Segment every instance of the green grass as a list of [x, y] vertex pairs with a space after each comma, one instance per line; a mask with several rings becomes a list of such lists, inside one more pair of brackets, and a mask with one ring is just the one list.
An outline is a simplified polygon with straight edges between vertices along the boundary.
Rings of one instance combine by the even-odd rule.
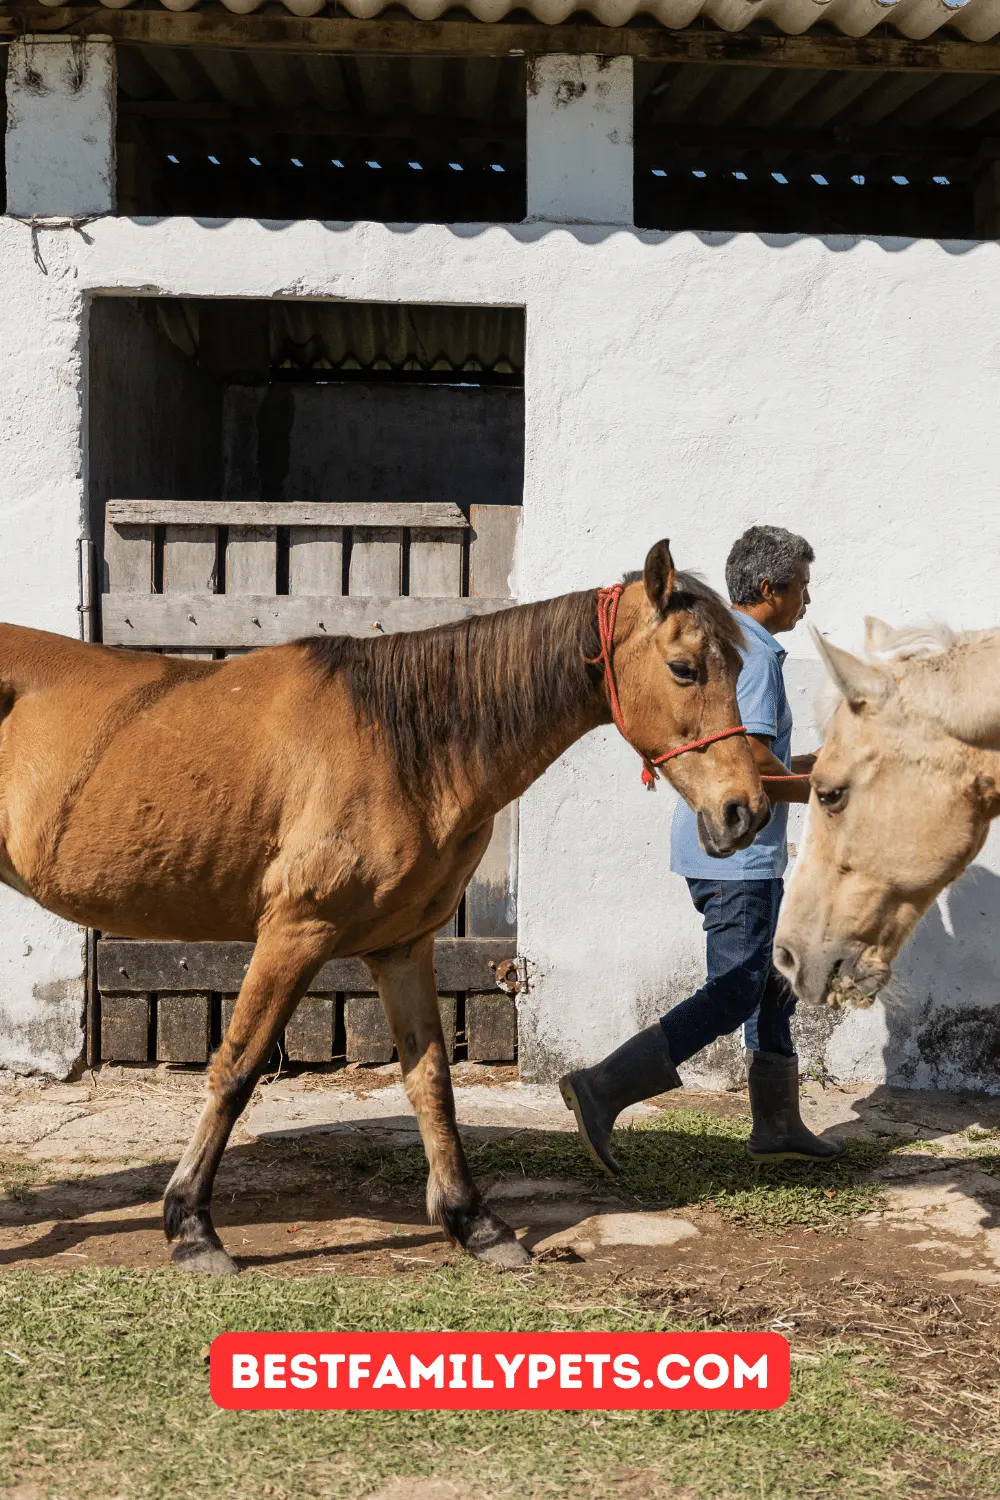
[[0, 1198], [6, 1198], [25, 1203], [29, 1202], [32, 1197], [31, 1189], [40, 1174], [40, 1167], [28, 1164], [18, 1164], [0, 1163]]
[[[619, 1289], [589, 1292], [554, 1269], [502, 1277], [464, 1263], [432, 1274], [401, 1273], [390, 1281], [351, 1277], [283, 1279], [247, 1274], [235, 1281], [201, 1282], [173, 1273], [86, 1271], [61, 1277], [14, 1271], [0, 1279], [0, 1487], [31, 1484], [51, 1500], [181, 1500], [185, 1497], [275, 1497], [279, 1500], [362, 1497], [392, 1476], [437, 1475], [490, 1500], [621, 1500], [621, 1496], [708, 1500], [747, 1496], [789, 1500], [849, 1495], [860, 1500], [928, 1492], [909, 1488], [915, 1452], [895, 1406], [893, 1377], [878, 1363], [855, 1367], [851, 1350], [823, 1354], [817, 1364], [793, 1365], [793, 1394], [785, 1409], [772, 1413], [225, 1413], [211, 1406], [203, 1349], [221, 1329], [654, 1330], [679, 1324]], [[648, 1471], [635, 1488], [622, 1486], [635, 1470]]]
[[[702, 1207], [717, 1211], [729, 1222], [755, 1231], [802, 1225], [834, 1231], [881, 1205], [880, 1188], [866, 1180], [868, 1174], [891, 1158], [896, 1140], [852, 1141], [844, 1158], [825, 1166], [796, 1163], [756, 1166], [744, 1151], [750, 1123], [746, 1117], [722, 1118], [695, 1110], [667, 1110], [656, 1119], [615, 1133], [614, 1150], [625, 1168], [613, 1191], [640, 1206], [654, 1208]], [[509, 1139], [466, 1143], [470, 1169], [481, 1184], [496, 1176], [566, 1177], [607, 1189], [610, 1182], [594, 1167], [575, 1134], [531, 1131]], [[347, 1148], [342, 1163], [350, 1177], [379, 1192], [391, 1194], [424, 1184], [426, 1167], [422, 1149], [367, 1140]]]

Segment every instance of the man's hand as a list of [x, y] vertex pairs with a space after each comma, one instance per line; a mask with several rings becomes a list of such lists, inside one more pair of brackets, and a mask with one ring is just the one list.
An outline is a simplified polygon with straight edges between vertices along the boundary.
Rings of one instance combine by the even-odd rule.
[[771, 752], [769, 739], [751, 734], [747, 738], [759, 773], [764, 779], [764, 789], [771, 803], [808, 803], [810, 790], [807, 774], [799, 771], [796, 761], [806, 760], [812, 762], [814, 757], [795, 757], [792, 772]]
[[793, 756], [791, 760], [791, 768], [793, 773], [799, 775], [810, 775], [816, 763], [818, 752], [808, 754]]

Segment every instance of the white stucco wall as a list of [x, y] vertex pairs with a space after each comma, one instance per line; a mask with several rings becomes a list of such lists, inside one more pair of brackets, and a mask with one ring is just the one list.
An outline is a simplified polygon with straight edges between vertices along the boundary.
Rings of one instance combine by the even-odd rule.
[[530, 60], [526, 103], [527, 219], [553, 223], [631, 224], [633, 219], [633, 59], [554, 54]]
[[[142, 294], [276, 296], [524, 305], [527, 315], [525, 511], [517, 584], [524, 599], [608, 581], [640, 563], [651, 541], [668, 534], [679, 564], [700, 568], [718, 585], [730, 540], [751, 521], [780, 522], [806, 534], [816, 547], [813, 617], [841, 643], [857, 642], [866, 610], [900, 623], [934, 610], [961, 626], [996, 622], [1000, 573], [996, 414], [1000, 404], [1000, 245], [658, 233], [529, 225], [506, 228], [352, 225], [99, 221], [80, 233], [41, 230], [36, 265], [28, 227], [0, 218], [0, 256], [10, 288], [0, 307], [0, 542], [5, 550], [5, 615], [75, 632], [75, 538], [82, 523], [80, 345], [88, 293], [118, 287]], [[521, 1009], [524, 1075], [548, 1077], [569, 1062], [594, 1059], [701, 980], [701, 935], [682, 882], [666, 870], [671, 796], [643, 792], [635, 757], [611, 730], [578, 743], [524, 798], [521, 818], [519, 948], [533, 963], [533, 986]], [[1000, 888], [1000, 849], [993, 844], [950, 898], [947, 914], [928, 922], [901, 971], [898, 1000], [842, 1019], [817, 1013], [803, 1034], [802, 1053], [822, 1051], [835, 1074], [1000, 1089], [995, 1060], [1000, 980], [991, 927]], [[794, 702], [804, 707], [818, 671], [802, 633], [789, 638]], [[726, 1073], [732, 1054], [722, 1049], [697, 1076]], [[16, 960], [16, 993], [31, 995], [25, 968]], [[16, 923], [4, 953], [18, 954]]]
[[24, 217], [58, 215], [81, 217], [111, 213], [115, 205], [115, 139], [117, 72], [114, 46], [109, 38], [28, 36], [10, 45], [6, 85], [7, 107], [6, 165], [8, 213]]

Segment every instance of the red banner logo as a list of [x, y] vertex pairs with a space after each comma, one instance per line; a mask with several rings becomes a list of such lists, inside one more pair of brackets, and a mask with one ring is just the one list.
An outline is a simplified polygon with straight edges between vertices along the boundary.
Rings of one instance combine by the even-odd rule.
[[790, 1351], [786, 1339], [774, 1333], [505, 1334], [485, 1333], [221, 1334], [211, 1345], [211, 1396], [217, 1405], [231, 1410], [328, 1409], [571, 1410], [586, 1409], [775, 1409], [789, 1398]]

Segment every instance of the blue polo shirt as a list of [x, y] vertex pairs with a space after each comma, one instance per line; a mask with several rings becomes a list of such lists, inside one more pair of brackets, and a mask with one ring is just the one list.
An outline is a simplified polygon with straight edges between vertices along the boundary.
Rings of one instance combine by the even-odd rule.
[[[789, 769], [791, 756], [792, 716], [785, 689], [782, 666], [787, 653], [763, 626], [746, 614], [734, 610], [746, 641], [740, 652], [743, 663], [736, 688], [741, 721], [750, 733], [769, 738], [771, 752]], [[788, 804], [774, 804], [770, 821], [748, 848], [722, 860], [706, 855], [699, 844], [695, 816], [683, 800], [678, 801], [671, 829], [671, 870], [689, 878], [716, 880], [761, 880], [781, 878], [787, 865], [787, 831]]]

